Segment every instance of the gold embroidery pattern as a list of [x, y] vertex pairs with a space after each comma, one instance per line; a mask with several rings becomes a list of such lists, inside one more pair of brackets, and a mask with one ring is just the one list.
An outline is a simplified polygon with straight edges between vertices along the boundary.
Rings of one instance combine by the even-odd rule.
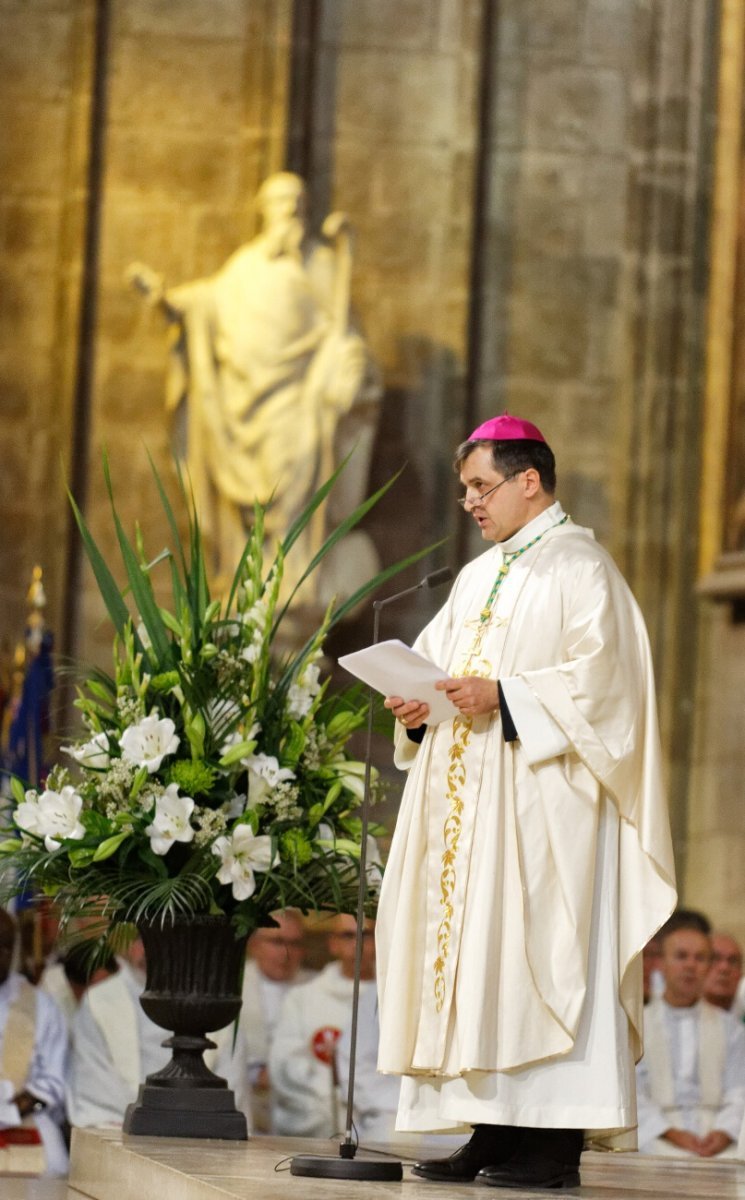
[[[442, 917], [437, 934], [437, 954], [434, 964], [434, 991], [437, 1013], [442, 1012], [446, 994], [445, 965], [450, 951], [453, 911], [452, 899], [457, 881], [455, 866], [462, 827], [461, 817], [465, 806], [461, 794], [466, 781], [466, 771], [463, 759], [472, 731], [473, 719], [459, 715], [452, 722], [453, 743], [450, 750], [446, 797], [451, 804], [443, 827], [444, 850], [441, 860], [443, 868], [440, 880]], [[492, 665], [482, 658], [478, 668], [473, 667], [474, 660], [480, 656], [486, 634], [490, 626], [506, 624], [494, 612], [501, 585], [513, 562], [542, 540], [545, 530], [518, 550], [505, 554], [485, 606], [480, 612], [477, 621], [467, 622], [475, 631], [475, 636], [461, 668], [459, 675], [476, 675], [492, 678]], [[556, 523], [561, 526], [569, 520], [568, 514]]]
[[451, 802], [443, 830], [444, 851], [441, 860], [443, 867], [440, 881], [441, 893], [440, 904], [444, 912], [437, 933], [437, 955], [434, 965], [434, 989], [437, 1013], [442, 1010], [446, 994], [445, 967], [449, 952], [453, 912], [452, 898], [456, 883], [455, 863], [462, 826], [463, 801], [459, 793], [465, 784], [466, 776], [463, 755], [469, 741], [472, 727], [472, 718], [459, 716], [453, 719], [453, 733], [454, 741], [449, 752], [448, 784], [447, 799]]

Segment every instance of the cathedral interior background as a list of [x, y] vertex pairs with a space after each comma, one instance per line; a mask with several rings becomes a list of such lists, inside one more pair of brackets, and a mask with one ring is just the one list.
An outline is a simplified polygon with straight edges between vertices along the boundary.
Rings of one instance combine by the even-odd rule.
[[[168, 324], [125, 280], [131, 262], [149, 263], [171, 287], [212, 274], [258, 233], [256, 194], [265, 178], [284, 169], [306, 180], [309, 227], [317, 236], [328, 213], [345, 212], [354, 230], [351, 303], [379, 378], [377, 421], [363, 483], [367, 491], [404, 467], [400, 480], [364, 527], [384, 564], [447, 537], [430, 564], [459, 566], [478, 549], [455, 504], [451, 450], [480, 420], [506, 409], [538, 423], [557, 454], [562, 504], [611, 550], [642, 606], [652, 640], [682, 898], [743, 938], [745, 709], [745, 447], [742, 420], [745, 367], [739, 335], [744, 321], [742, 120], [745, 0], [178, 0], [0, 0], [0, 180], [0, 402], [2, 417], [0, 492], [0, 639], [6, 661], [23, 630], [31, 569], [43, 566], [48, 620], [61, 655], [105, 662], [111, 639], [92, 578], [84, 564], [64, 492], [69, 484], [99, 538], [109, 529], [100, 451], [108, 447], [120, 511], [156, 545], [168, 540], [152, 496], [147, 451], [172, 486], [174, 429], [165, 408], [169, 346]], [[410, 639], [438, 602], [436, 593], [386, 618], [386, 635]], [[338, 635], [335, 654], [369, 641], [369, 614], [361, 614]]]

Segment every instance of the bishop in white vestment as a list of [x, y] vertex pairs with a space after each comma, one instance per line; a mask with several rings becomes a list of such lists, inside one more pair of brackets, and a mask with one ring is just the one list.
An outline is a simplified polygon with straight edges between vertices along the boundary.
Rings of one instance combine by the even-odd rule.
[[[453, 718], [427, 728], [428, 706], [397, 696], [385, 701], [397, 717], [396, 763], [409, 772], [382, 890], [378, 922], [381, 1071], [402, 1075], [399, 1130], [477, 1130], [469, 1145], [451, 1159], [415, 1168], [424, 1178], [479, 1181], [497, 1186], [573, 1186], [584, 1132], [596, 1139], [635, 1127], [634, 1062], [642, 1051], [641, 951], [675, 906], [674, 869], [662, 782], [652, 666], [643, 618], [623, 578], [589, 530], [576, 526], [554, 498], [553, 456], [536, 426], [506, 415], [479, 426], [455, 459], [467, 492], [462, 502], [493, 546], [462, 570], [444, 607], [422, 633], [415, 647], [452, 676], [443, 686], [453, 705]], [[493, 1128], [510, 1130], [494, 1142]]]

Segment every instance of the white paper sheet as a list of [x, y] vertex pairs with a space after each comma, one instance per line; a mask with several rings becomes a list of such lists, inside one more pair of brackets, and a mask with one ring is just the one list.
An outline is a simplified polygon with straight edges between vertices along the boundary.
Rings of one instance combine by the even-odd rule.
[[341, 657], [338, 661], [341, 666], [385, 696], [400, 696], [405, 700], [418, 700], [428, 704], [430, 709], [426, 724], [434, 725], [454, 717], [458, 711], [444, 692], [435, 689], [435, 682], [451, 678], [446, 672], [399, 640], [394, 638]]

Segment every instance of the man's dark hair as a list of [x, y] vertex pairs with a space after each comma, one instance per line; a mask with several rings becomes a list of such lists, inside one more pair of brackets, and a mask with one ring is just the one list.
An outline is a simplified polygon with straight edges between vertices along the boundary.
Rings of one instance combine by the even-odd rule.
[[87, 986], [93, 973], [99, 968], [103, 968], [110, 974], [117, 973], [118, 965], [115, 958], [111, 955], [107, 955], [102, 959], [96, 956], [95, 950], [88, 943], [76, 943], [67, 948], [61, 959], [64, 974], [70, 983], [83, 987]]
[[473, 451], [482, 446], [491, 450], [493, 466], [507, 478], [529, 468], [533, 468], [538, 472], [542, 486], [545, 492], [552, 494], [556, 491], [556, 474], [554, 454], [546, 442], [530, 439], [498, 440], [479, 439], [463, 442], [456, 451], [454, 461], [454, 470], [459, 473], [465, 461]]
[[681, 930], [693, 930], [706, 936], [710, 936], [712, 929], [710, 920], [700, 910], [680, 908], [675, 910], [669, 919], [660, 929], [656, 937], [661, 947], [669, 935]]

